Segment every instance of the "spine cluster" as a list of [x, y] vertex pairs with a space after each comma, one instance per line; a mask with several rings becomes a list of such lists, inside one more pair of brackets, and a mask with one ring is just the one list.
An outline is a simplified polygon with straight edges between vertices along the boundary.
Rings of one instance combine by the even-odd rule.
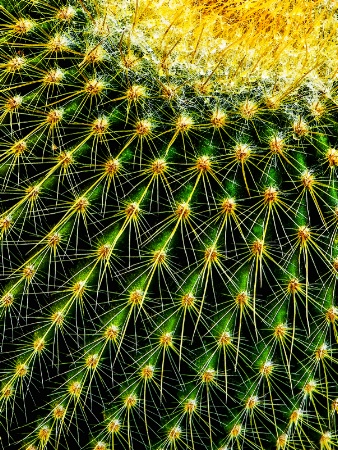
[[72, 4], [34, 0], [5, 1], [0, 4], [0, 228], [1, 262], [0, 318], [1, 322], [0, 429], [5, 447], [29, 450], [88, 448], [94, 450], [143, 449], [333, 450], [338, 444], [336, 429], [338, 412], [337, 359], [338, 191], [337, 100], [334, 81], [321, 90], [306, 79], [283, 90], [280, 83], [267, 77], [225, 90], [216, 69], [209, 76], [160, 69], [130, 38], [133, 28], [106, 14], [105, 6], [84, 0]]

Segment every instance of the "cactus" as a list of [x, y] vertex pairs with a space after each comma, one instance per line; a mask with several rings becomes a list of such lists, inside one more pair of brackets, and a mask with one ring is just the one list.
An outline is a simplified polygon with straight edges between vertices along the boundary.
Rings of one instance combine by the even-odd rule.
[[247, 450], [332, 450], [338, 446], [337, 329], [338, 234], [336, 48], [336, 4], [323, 1], [264, 2], [152, 1], [75, 0], [71, 2], [35, 0], [2, 0], [0, 7], [0, 79], [1, 83], [0, 148], [1, 336], [0, 423], [3, 448], [34, 450], [60, 449]]

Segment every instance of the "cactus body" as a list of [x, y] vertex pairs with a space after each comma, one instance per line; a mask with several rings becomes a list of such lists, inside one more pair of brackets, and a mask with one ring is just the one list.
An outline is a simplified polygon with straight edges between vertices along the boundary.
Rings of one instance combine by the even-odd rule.
[[[338, 273], [337, 112], [335, 52], [336, 7], [323, 2], [291, 3], [288, 9], [273, 3], [260, 6], [210, 3], [121, 2], [85, 0], [71, 3], [5, 0], [0, 8], [0, 137], [1, 340], [0, 409], [2, 441], [5, 447], [32, 450], [72, 448], [100, 450], [137, 449], [222, 449], [333, 450], [338, 444], [336, 430], [338, 407], [337, 372], [337, 277]], [[253, 40], [252, 19], [259, 30], [260, 42]], [[267, 46], [273, 36], [276, 46]]]

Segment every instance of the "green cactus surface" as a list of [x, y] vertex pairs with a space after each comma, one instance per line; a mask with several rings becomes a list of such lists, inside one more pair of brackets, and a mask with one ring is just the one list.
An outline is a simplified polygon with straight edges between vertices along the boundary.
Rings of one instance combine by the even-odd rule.
[[[163, 32], [156, 34], [152, 2], [76, 0], [0, 0], [0, 401], [0, 449], [43, 450], [275, 450], [333, 450], [338, 447], [338, 328], [337, 286], [338, 266], [338, 141], [337, 81], [332, 74], [321, 80], [319, 73], [329, 73], [329, 63], [312, 61], [310, 49], [307, 58], [315, 76], [302, 60], [294, 79], [268, 66], [254, 77], [260, 65], [243, 58], [235, 67], [225, 53], [219, 52], [219, 61], [208, 68], [199, 44], [204, 38], [202, 25], [196, 28], [188, 65], [184, 63], [181, 37], [158, 50], [170, 33], [179, 32], [179, 25], [168, 19]], [[324, 52], [317, 50], [318, 58], [329, 54], [325, 43], [336, 40], [325, 15], [334, 6], [322, 1], [317, 3]], [[191, 2], [209, 11], [213, 2]], [[139, 24], [148, 23], [153, 27], [141, 34]], [[156, 0], [160, 8], [171, 3]], [[177, 21], [181, 10], [173, 11]]]

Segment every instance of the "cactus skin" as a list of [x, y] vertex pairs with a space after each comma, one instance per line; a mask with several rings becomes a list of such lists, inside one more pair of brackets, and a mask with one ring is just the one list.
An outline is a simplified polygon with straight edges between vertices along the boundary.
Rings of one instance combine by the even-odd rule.
[[[151, 3], [130, 4], [125, 10], [112, 2], [81, 1], [72, 3], [5, 0], [0, 7], [0, 79], [1, 83], [0, 148], [1, 328], [0, 409], [2, 446], [28, 450], [88, 448], [95, 450], [146, 449], [333, 450], [337, 445], [338, 390], [337, 385], [337, 277], [338, 273], [337, 112], [332, 49], [322, 36], [328, 60], [322, 74], [312, 52], [292, 80], [282, 74], [264, 76], [263, 52], [233, 72], [233, 85], [221, 71], [208, 69], [203, 54], [204, 36], [198, 26], [190, 38], [196, 49], [188, 64], [182, 63], [182, 42], [173, 40], [182, 28], [164, 30], [162, 54], [142, 27], [146, 19], [155, 20]], [[321, 2], [316, 20], [326, 20], [328, 37], [335, 10]], [[235, 49], [230, 59], [208, 62], [233, 70]], [[198, 12], [217, 14], [209, 2], [200, 2]], [[243, 79], [243, 72], [257, 66], [262, 61], [254, 78]], [[169, 52], [168, 35], [178, 48]], [[306, 63], [314, 67], [305, 77]]]

